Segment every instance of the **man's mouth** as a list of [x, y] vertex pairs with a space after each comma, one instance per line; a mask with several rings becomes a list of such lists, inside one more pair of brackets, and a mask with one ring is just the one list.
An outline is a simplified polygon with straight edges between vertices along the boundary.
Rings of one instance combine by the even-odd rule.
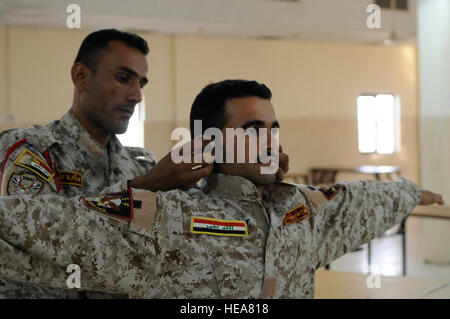
[[116, 110], [122, 113], [128, 117], [131, 117], [134, 111], [134, 107], [117, 107]]

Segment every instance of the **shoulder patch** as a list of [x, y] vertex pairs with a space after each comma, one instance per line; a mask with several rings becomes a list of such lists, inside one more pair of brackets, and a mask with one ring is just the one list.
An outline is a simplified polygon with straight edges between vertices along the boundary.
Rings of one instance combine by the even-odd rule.
[[224, 220], [215, 219], [203, 217], [195, 217], [195, 216], [191, 218], [191, 233], [203, 234], [227, 236], [248, 236], [248, 231], [246, 221]]
[[[7, 151], [4, 159], [3, 160], [3, 161], [0, 173], [0, 195], [3, 191], [3, 181], [6, 165], [8, 161], [10, 155], [18, 148], [24, 143], [28, 140], [27, 139], [23, 139], [19, 141], [14, 143]], [[4, 131], [3, 133], [0, 133], [0, 137], [4, 135]]]
[[84, 203], [89, 209], [93, 209], [103, 214], [109, 215], [109, 216], [127, 220], [133, 220], [133, 207], [132, 192], [133, 191], [129, 190], [124, 192], [119, 193], [115, 193], [102, 196], [92, 197], [85, 197], [82, 199]]
[[52, 169], [47, 166], [47, 164], [29, 150], [25, 149], [13, 163], [17, 165], [25, 168], [31, 171], [48, 182], [51, 181], [55, 174]]
[[325, 197], [329, 200], [331, 200], [343, 187], [342, 185], [337, 184], [330, 186], [326, 186], [320, 187], [319, 191], [322, 192]]
[[286, 226], [298, 221], [302, 220], [309, 216], [309, 212], [304, 204], [301, 205], [296, 207], [286, 212], [285, 216], [283, 220], [283, 224]]
[[8, 196], [19, 195], [34, 195], [39, 194], [42, 190], [44, 186], [44, 182], [34, 175], [26, 173], [20, 174], [13, 173], [10, 177], [7, 184], [6, 189], [6, 193]]
[[82, 174], [77, 172], [69, 171], [63, 171], [59, 172], [57, 177], [56, 177], [62, 185], [73, 185], [79, 187], [83, 187], [83, 181]]

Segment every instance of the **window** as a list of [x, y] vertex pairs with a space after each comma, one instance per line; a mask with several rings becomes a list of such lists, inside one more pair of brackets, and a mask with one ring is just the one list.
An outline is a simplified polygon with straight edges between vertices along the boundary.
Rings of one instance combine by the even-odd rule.
[[117, 139], [118, 138], [122, 145], [126, 146], [139, 147], [144, 147], [144, 133], [145, 111], [145, 100], [142, 96], [142, 101], [135, 106], [135, 110], [131, 118], [130, 118], [127, 131], [123, 134], [117, 135]]
[[393, 94], [365, 94], [358, 97], [357, 102], [358, 124], [358, 138], [359, 152], [364, 153], [391, 154], [399, 151], [400, 140], [399, 133], [399, 126], [400, 110], [398, 100]]
[[396, 0], [394, 3], [393, 0], [376, 0], [375, 3], [381, 7], [383, 9], [390, 9], [395, 6], [395, 9], [400, 10], [408, 10], [409, 4], [408, 5], [408, 0]]

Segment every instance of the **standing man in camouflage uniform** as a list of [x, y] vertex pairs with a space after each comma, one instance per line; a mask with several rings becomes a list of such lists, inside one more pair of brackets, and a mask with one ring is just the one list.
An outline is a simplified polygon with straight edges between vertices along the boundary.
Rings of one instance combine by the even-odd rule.
[[[144, 149], [123, 147], [115, 136], [125, 132], [135, 107], [142, 99], [141, 90], [147, 82], [147, 65], [146, 56], [149, 51], [146, 41], [137, 35], [112, 29], [97, 31], [87, 36], [83, 42], [71, 70], [71, 76], [75, 87], [72, 107], [59, 121], [55, 121], [46, 126], [34, 126], [24, 129], [14, 129], [0, 133], [0, 157], [1, 163], [0, 196], [42, 196], [48, 194], [56, 194], [63, 197], [69, 198], [79, 195], [93, 195], [110, 193], [126, 190], [129, 186], [156, 191], [177, 188], [189, 188], [212, 171], [212, 165], [206, 165], [193, 172], [191, 164], [175, 165], [170, 159], [170, 153], [156, 165], [152, 153]], [[18, 283], [10, 282], [0, 278], [0, 297], [78, 297], [73, 291], [54, 291], [37, 286], [25, 286]]]
[[[0, 201], [0, 273], [8, 278], [62, 288], [66, 283], [66, 266], [73, 263], [81, 267], [81, 288], [129, 294], [133, 297], [225, 298], [312, 298], [314, 294], [314, 274], [316, 269], [369, 241], [404, 219], [416, 205], [443, 204], [439, 195], [421, 189], [415, 184], [407, 180], [388, 182], [361, 180], [320, 188], [276, 182], [276, 173], [262, 177], [260, 169], [265, 163], [219, 163], [203, 189], [161, 191], [129, 190], [121, 194], [69, 199], [52, 196], [42, 196], [41, 202], [23, 197], [11, 197]], [[191, 127], [195, 120], [202, 120], [204, 130], [210, 127], [219, 127], [226, 136], [225, 128], [244, 128], [255, 127], [269, 130], [278, 125], [270, 99], [272, 92], [265, 86], [254, 81], [230, 80], [209, 85], [197, 96], [191, 111]], [[18, 206], [22, 214], [13, 212]]]

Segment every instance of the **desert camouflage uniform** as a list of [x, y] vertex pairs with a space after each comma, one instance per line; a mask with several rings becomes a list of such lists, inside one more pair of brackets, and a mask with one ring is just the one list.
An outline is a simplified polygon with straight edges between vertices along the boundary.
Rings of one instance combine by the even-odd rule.
[[[71, 110], [60, 119], [45, 126], [34, 126], [24, 129], [14, 129], [0, 133], [1, 184], [0, 189], [1, 196], [31, 195], [38, 196], [53, 194], [68, 198], [80, 195], [93, 195], [103, 193], [109, 193], [126, 189], [128, 180], [144, 174], [154, 166], [153, 156], [150, 152], [140, 148], [123, 147], [114, 135], [105, 149], [86, 131]], [[84, 297], [78, 293], [68, 290], [54, 290], [41, 286], [17, 283], [0, 278], [0, 297], [19, 298], [61, 298]], [[29, 160], [36, 156], [33, 161], [39, 167], [25, 167], [19, 164], [32, 164], [24, 160], [28, 156]], [[14, 211], [18, 214], [23, 214], [19, 207], [14, 207]], [[64, 209], [59, 212], [64, 215]]]
[[[0, 199], [0, 274], [12, 279], [63, 288], [66, 284], [66, 265], [77, 264], [81, 267], [81, 288], [128, 294], [133, 298], [313, 298], [315, 270], [383, 233], [392, 226], [402, 221], [421, 199], [421, 190], [417, 185], [407, 180], [388, 182], [360, 180], [320, 189], [308, 186], [278, 183], [264, 189], [263, 200], [259, 200], [256, 187], [247, 178], [213, 173], [203, 190], [152, 192], [133, 190], [133, 202], [135, 206], [131, 223], [86, 207], [81, 198], [69, 199], [44, 195], [40, 201], [25, 197], [12, 197]], [[192, 224], [193, 218], [211, 218], [225, 222], [245, 223], [247, 236], [221, 236], [208, 229], [198, 234]], [[232, 235], [228, 230], [223, 230], [223, 234]]]

